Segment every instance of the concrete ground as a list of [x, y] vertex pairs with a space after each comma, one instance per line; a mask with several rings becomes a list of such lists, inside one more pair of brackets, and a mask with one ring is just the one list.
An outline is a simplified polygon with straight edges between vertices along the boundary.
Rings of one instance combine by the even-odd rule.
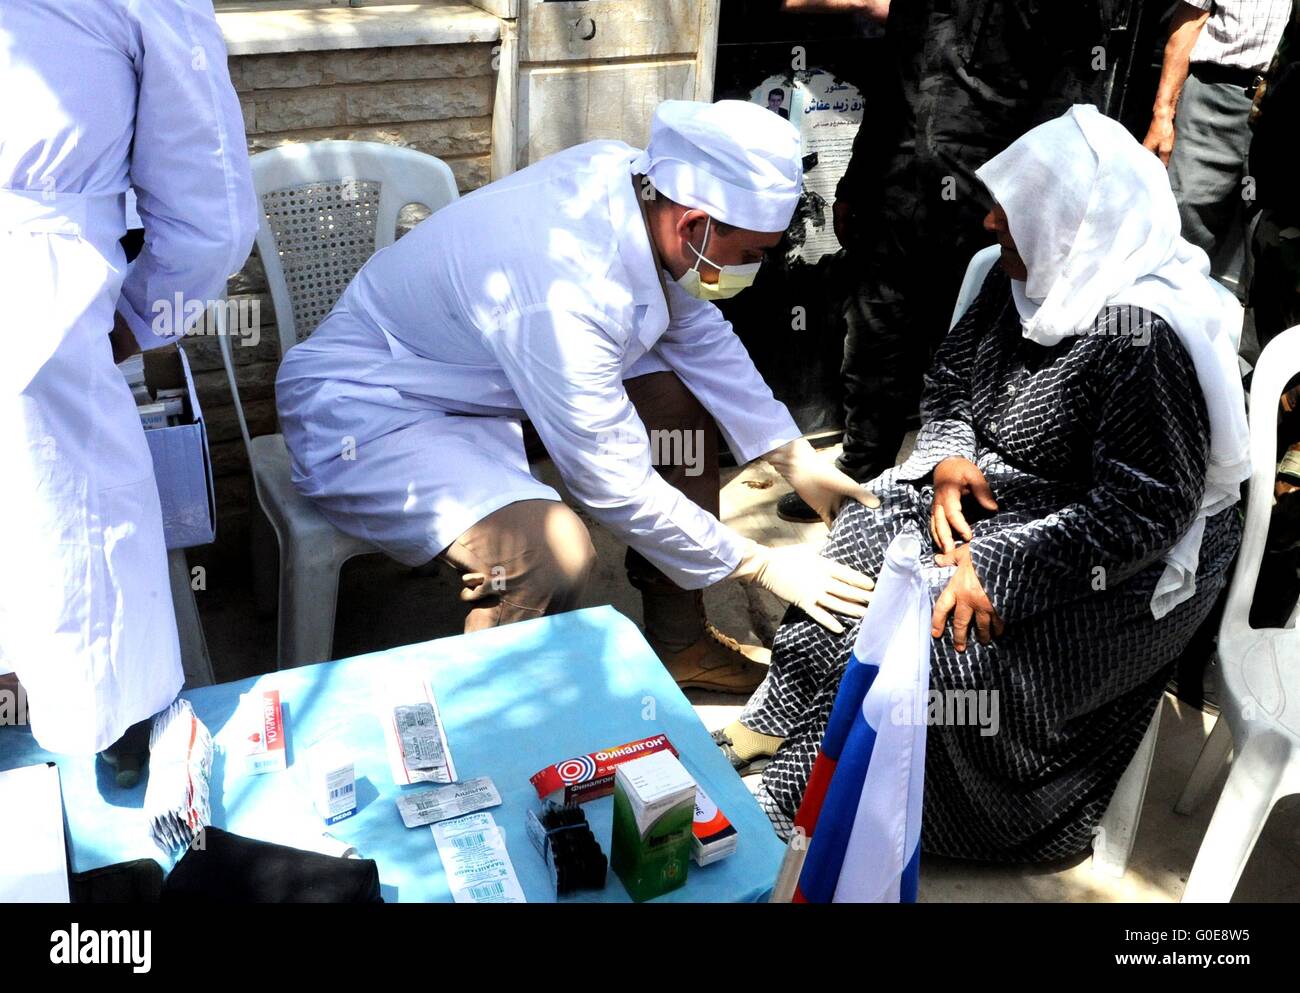
[[[1062, 902], [1107, 901], [1166, 902], [1179, 900], [1224, 777], [1222, 773], [1210, 799], [1191, 816], [1176, 815], [1172, 808], [1214, 719], [1167, 696], [1142, 819], [1128, 873], [1120, 880], [1094, 873], [1089, 859], [1043, 866], [987, 866], [933, 857], [922, 860], [921, 899], [927, 902]], [[449, 568], [414, 571], [376, 555], [349, 562], [342, 577], [335, 640], [336, 658], [460, 633], [465, 610], [456, 597], [460, 584]], [[274, 669], [275, 619], [257, 617], [248, 588], [233, 589], [216, 583], [199, 601], [219, 682]], [[821, 543], [827, 531], [823, 525], [790, 525], [776, 518], [774, 503], [789, 488], [765, 463], [723, 473], [722, 519], [742, 533], [768, 544]], [[1300, 796], [1278, 806], [1267, 824], [1236, 893], [1236, 901], [1300, 901]], [[784, 610], [781, 604], [764, 592], [726, 583], [705, 592], [710, 619], [723, 631], [747, 643], [769, 645]], [[584, 606], [610, 604], [640, 624], [641, 602], [623, 577], [623, 544], [587, 518], [600, 559]], [[745, 700], [727, 695], [689, 692], [702, 722], [711, 730], [728, 724], [740, 711]], [[537, 467], [539, 476], [564, 491], [550, 463]], [[837, 450], [828, 448], [822, 455], [832, 459]]]

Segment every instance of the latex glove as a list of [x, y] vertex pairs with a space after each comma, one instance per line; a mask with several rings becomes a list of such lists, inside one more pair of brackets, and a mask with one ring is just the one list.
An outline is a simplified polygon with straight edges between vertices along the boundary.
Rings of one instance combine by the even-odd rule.
[[852, 499], [872, 509], [880, 507], [880, 501], [871, 491], [835, 467], [831, 461], [819, 457], [809, 442], [804, 439], [798, 439], [767, 454], [763, 457], [787, 480], [798, 495], [815, 510], [827, 525], [831, 525], [845, 500]]
[[831, 612], [854, 618], [864, 617], [874, 584], [871, 578], [847, 566], [836, 563], [801, 545], [773, 548], [754, 543], [731, 576], [747, 584], [754, 583], [786, 602], [798, 607], [816, 622], [836, 634], [843, 634], [844, 627]]

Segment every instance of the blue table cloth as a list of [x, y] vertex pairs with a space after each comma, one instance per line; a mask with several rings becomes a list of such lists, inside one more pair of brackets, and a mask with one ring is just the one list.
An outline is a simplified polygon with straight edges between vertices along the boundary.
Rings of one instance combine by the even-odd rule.
[[[545, 866], [525, 836], [524, 813], [539, 803], [528, 777], [550, 763], [665, 732], [687, 768], [737, 828], [740, 846], [734, 855], [704, 869], [692, 863], [687, 884], [662, 900], [735, 902], [763, 900], [772, 885], [784, 850], [765, 817], [633, 623], [609, 607], [599, 607], [184, 692], [217, 741], [212, 787], [212, 824], [248, 837], [308, 848], [325, 830], [377, 861], [385, 900], [408, 902], [448, 901], [451, 897], [429, 827], [405, 828], [393, 799], [405, 788], [394, 784], [379, 719], [390, 685], [428, 679], [436, 694], [459, 778], [492, 777], [504, 803], [490, 811], [505, 833], [508, 850], [528, 901], [553, 901]], [[50, 760], [60, 767], [73, 873], [148, 856], [170, 869], [170, 860], [151, 842], [141, 811], [146, 789], [120, 790], [102, 761], [47, 754], [23, 727], [0, 727], [0, 770]], [[359, 808], [356, 816], [327, 828], [312, 806], [296, 750], [327, 733], [344, 743], [354, 755]], [[243, 769], [241, 721], [234, 719], [242, 693], [278, 688], [285, 709], [290, 769], [248, 777]], [[613, 802], [608, 797], [584, 805], [595, 835], [608, 856]], [[566, 901], [628, 901], [622, 882], [610, 871], [606, 889], [562, 898]]]

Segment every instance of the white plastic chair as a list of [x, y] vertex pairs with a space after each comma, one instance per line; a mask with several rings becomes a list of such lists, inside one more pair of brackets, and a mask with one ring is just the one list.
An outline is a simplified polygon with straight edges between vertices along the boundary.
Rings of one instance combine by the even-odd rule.
[[[459, 196], [451, 169], [437, 158], [413, 150], [368, 142], [322, 141], [281, 147], [252, 157], [252, 176], [263, 214], [256, 241], [274, 304], [281, 354], [310, 335], [325, 318], [356, 273], [374, 252], [395, 242], [399, 211], [409, 204], [420, 204], [435, 212]], [[331, 658], [340, 568], [350, 557], [379, 551], [371, 543], [340, 533], [291, 483], [289, 454], [280, 433], [251, 438], [239, 396], [229, 334], [219, 325], [219, 342], [250, 464], [255, 495], [264, 517], [254, 508], [251, 532], [255, 585], [266, 591], [275, 566], [267, 522], [278, 543], [278, 664], [281, 669]], [[219, 324], [224, 324], [223, 308], [217, 308]]]
[[1183, 902], [1228, 902], [1273, 806], [1282, 798], [1300, 792], [1300, 631], [1295, 627], [1256, 630], [1249, 625], [1249, 613], [1257, 583], [1271, 516], [1276, 463], [1277, 403], [1288, 381], [1300, 371], [1300, 329], [1300, 325], [1283, 332], [1267, 345], [1256, 364], [1251, 391], [1250, 441], [1252, 470], [1242, 543], [1219, 631], [1221, 713], [1176, 808], [1189, 813], [1208, 790], [1231, 750], [1234, 754], [1229, 775], [1200, 848], [1183, 896]]
[[950, 329], [956, 325], [974, 301], [993, 266], [1000, 256], [1000, 246], [991, 245], [975, 253], [969, 264], [961, 286], [951, 322]]
[[[1137, 751], [1118, 783], [1110, 803], [1093, 839], [1093, 870], [1105, 875], [1121, 877], [1126, 871], [1135, 840], [1156, 743], [1163, 704], [1163, 698], [1157, 706]], [[1000, 254], [999, 246], [993, 245], [979, 251], [972, 258], [961, 286], [951, 325], [956, 325], [974, 300]]]

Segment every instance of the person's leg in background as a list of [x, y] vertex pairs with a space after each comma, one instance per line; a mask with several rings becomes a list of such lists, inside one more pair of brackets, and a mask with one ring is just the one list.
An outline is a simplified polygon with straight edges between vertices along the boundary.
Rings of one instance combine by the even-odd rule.
[[1253, 276], [1250, 291], [1250, 306], [1254, 313], [1254, 324], [1260, 350], [1283, 331], [1300, 324], [1300, 227], [1276, 211], [1267, 210], [1262, 212], [1252, 240]]
[[472, 604], [463, 627], [466, 633], [570, 610], [578, 607], [596, 556], [586, 526], [568, 506], [553, 500], [522, 500], [502, 507], [471, 527], [440, 555], [443, 560], [462, 574], [461, 599]]
[[918, 334], [908, 316], [909, 264], [914, 264], [901, 233], [902, 219], [882, 218], [876, 226], [876, 241], [861, 257], [859, 282], [843, 299], [845, 342], [842, 370], [845, 427], [842, 452], [836, 464], [854, 479], [868, 480], [893, 465], [919, 394], [919, 385], [911, 381], [919, 375], [916, 346]]
[[[754, 659], [766, 654], [762, 649], [742, 646], [707, 622], [702, 591], [682, 590], [634, 549], [628, 549], [625, 561], [629, 581], [642, 595], [646, 638], [680, 686], [746, 694], [759, 686], [767, 668]], [[673, 372], [661, 371], [625, 380], [625, 388], [649, 434], [659, 474], [699, 506], [717, 517], [720, 513], [720, 471], [717, 427], [710, 414]]]
[[[1252, 627], [1285, 627], [1300, 595], [1300, 376], [1290, 381], [1281, 399], [1278, 424], [1278, 472], [1274, 487], [1274, 506], [1251, 611]], [[1250, 291], [1255, 329], [1261, 351], [1277, 335], [1300, 324], [1300, 223], [1300, 214], [1282, 210], [1265, 209], [1261, 215], [1253, 237], [1253, 275]]]
[[[1249, 122], [1252, 97], [1240, 82], [1208, 81], [1197, 76], [1215, 70], [1193, 67], [1181, 91], [1175, 121], [1175, 140], [1169, 163], [1169, 180], [1178, 205], [1183, 237], [1208, 253], [1213, 276], [1244, 301], [1250, 289], [1246, 282], [1246, 236], [1251, 206], [1243, 184], [1251, 137]], [[1196, 706], [1202, 706], [1206, 670], [1212, 656], [1212, 637], [1218, 626], [1213, 619], [1222, 610], [1222, 601], [1209, 620], [1198, 630], [1176, 664], [1176, 679], [1180, 698]], [[1264, 337], [1258, 325], [1261, 314], [1256, 308], [1244, 332], [1243, 352], [1255, 351], [1251, 340]], [[1267, 556], [1260, 576], [1267, 575], [1280, 560], [1275, 556]], [[1281, 573], [1270, 578], [1283, 579], [1287, 571], [1284, 564]]]
[[[846, 234], [846, 271], [850, 276], [845, 285], [827, 288], [837, 298], [831, 309], [837, 312], [845, 335], [841, 374], [844, 428], [841, 453], [835, 462], [840, 469], [858, 481], [869, 480], [893, 465], [916, 408], [924, 359], [913, 320], [909, 320], [909, 298], [912, 294], [913, 228], [917, 204], [912, 146], [909, 142], [891, 161], [882, 191], [871, 207], [853, 212]], [[780, 498], [776, 510], [781, 519], [801, 523], [817, 522], [819, 516], [794, 492]]]
[[1252, 100], [1243, 86], [1232, 82], [1206, 82], [1197, 78], [1195, 66], [1182, 89], [1175, 121], [1175, 141], [1169, 164], [1170, 182], [1179, 206], [1183, 237], [1208, 252], [1214, 276], [1239, 295], [1244, 294], [1245, 234], [1248, 212], [1243, 184], [1250, 134], [1248, 119]]

